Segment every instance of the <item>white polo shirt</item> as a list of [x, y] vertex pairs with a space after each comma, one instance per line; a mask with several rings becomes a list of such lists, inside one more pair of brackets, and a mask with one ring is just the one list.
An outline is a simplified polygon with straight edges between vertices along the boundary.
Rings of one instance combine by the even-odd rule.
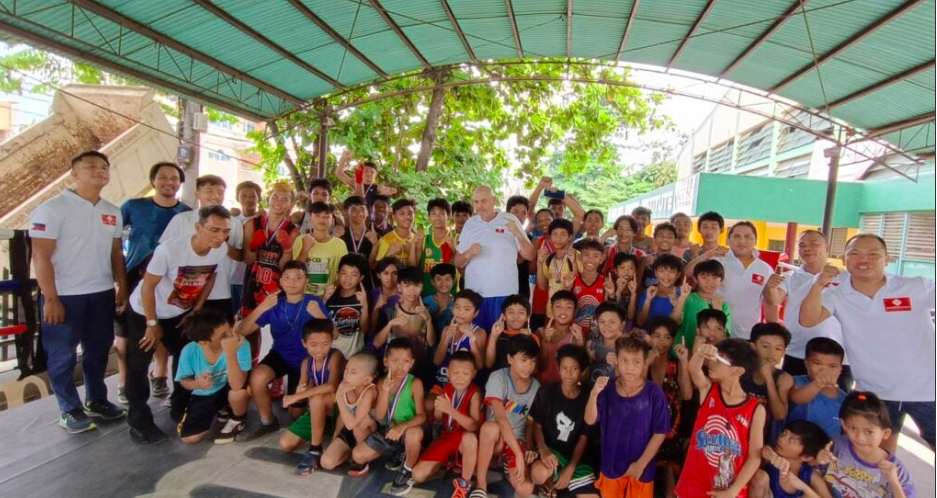
[[[805, 359], [805, 349], [808, 341], [817, 337], [824, 337], [832, 339], [843, 345], [842, 325], [834, 316], [814, 327], [805, 327], [799, 324], [799, 319], [801, 306], [804, 299], [813, 285], [817, 275], [810, 273], [802, 267], [786, 274], [783, 283], [778, 287], [787, 294], [785, 309], [785, 325], [791, 333], [792, 338], [785, 354], [801, 359]], [[847, 273], [841, 272], [831, 285], [842, 285], [849, 278]], [[843, 362], [848, 365], [848, 360]]]
[[[160, 244], [175, 238], [195, 235], [195, 224], [199, 219], [198, 209], [176, 214], [170, 222], [160, 238]], [[236, 272], [235, 261], [228, 257], [225, 257], [216, 279], [208, 300], [219, 300], [231, 298], [231, 277]], [[228, 244], [238, 249], [243, 247], [243, 226], [234, 216], [230, 220], [230, 234], [228, 240]]]
[[930, 315], [935, 305], [935, 282], [919, 277], [909, 277], [886, 274], [886, 284], [871, 298], [856, 290], [848, 278], [842, 285], [825, 289], [822, 296], [823, 307], [842, 324], [844, 346], [849, 357], [858, 390], [875, 392], [883, 400], [935, 402], [935, 377], [937, 342], [935, 338], [935, 328]]
[[752, 327], [761, 321], [762, 312], [763, 290], [769, 278], [774, 272], [770, 265], [758, 258], [758, 251], [753, 252], [754, 261], [746, 268], [730, 249], [726, 256], [713, 258], [723, 264], [725, 271], [725, 278], [717, 293], [723, 297], [731, 312], [731, 337], [750, 339]]
[[51, 256], [57, 293], [61, 296], [92, 294], [114, 289], [114, 279], [111, 263], [111, 256], [114, 239], [120, 239], [123, 226], [120, 209], [102, 198], [95, 205], [70, 190], [66, 190], [57, 196], [39, 205], [31, 214], [30, 238], [56, 240], [56, 247]]
[[471, 217], [465, 224], [458, 240], [457, 252], [464, 253], [475, 243], [479, 243], [482, 248], [481, 253], [470, 261], [465, 270], [466, 288], [472, 289], [486, 298], [507, 296], [518, 293], [517, 258], [519, 247], [517, 239], [507, 227], [510, 221], [522, 226], [515, 216], [496, 209], [496, 215], [490, 222], [486, 222], [478, 215]]

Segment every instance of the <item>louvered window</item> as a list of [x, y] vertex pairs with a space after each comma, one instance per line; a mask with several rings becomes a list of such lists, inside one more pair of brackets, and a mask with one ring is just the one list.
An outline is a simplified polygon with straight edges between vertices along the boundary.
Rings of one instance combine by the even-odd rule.
[[842, 257], [845, 252], [845, 246], [847, 239], [848, 228], [832, 228], [832, 235], [830, 243], [830, 257]]
[[881, 235], [886, 242], [888, 250], [889, 258], [893, 260], [899, 257], [901, 253], [901, 247], [904, 230], [905, 217], [905, 213], [898, 212], [886, 213], [883, 216]]
[[730, 140], [711, 152], [709, 164], [709, 172], [716, 173], [724, 172], [730, 170], [732, 164], [734, 145], [734, 140]]
[[807, 176], [809, 172], [811, 156], [807, 155], [801, 156], [783, 161], [778, 164], [775, 173], [775, 177], [782, 178], [795, 178]]
[[744, 134], [739, 141], [738, 159], [736, 164], [743, 166], [769, 157], [771, 148], [771, 136], [772, 126], [769, 121]]
[[778, 144], [778, 153], [785, 152], [813, 142], [818, 138], [811, 133], [800, 128], [803, 128], [820, 131], [830, 127], [831, 123], [824, 119], [814, 116], [802, 111], [789, 116], [787, 120], [800, 125], [797, 127], [782, 123], [779, 133]]
[[918, 260], [935, 261], [935, 212], [915, 212], [909, 214], [907, 238], [906, 237], [904, 258]]
[[696, 174], [702, 172], [704, 169], [706, 161], [706, 155], [707, 154], [703, 153], [698, 155], [693, 158], [692, 169], [692, 174]]

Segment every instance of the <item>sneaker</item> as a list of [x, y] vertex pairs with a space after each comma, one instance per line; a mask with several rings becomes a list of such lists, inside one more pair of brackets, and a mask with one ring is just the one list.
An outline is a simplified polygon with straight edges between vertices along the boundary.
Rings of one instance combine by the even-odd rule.
[[149, 428], [140, 430], [131, 426], [129, 433], [132, 440], [138, 444], [159, 444], [168, 440], [168, 436], [155, 425]]
[[272, 423], [265, 425], [260, 423], [248, 429], [246, 429], [238, 433], [235, 437], [235, 441], [239, 442], [243, 442], [258, 438], [277, 431], [280, 429], [279, 421], [275, 418]]
[[101, 400], [95, 400], [88, 402], [84, 405], [84, 412], [87, 416], [97, 418], [104, 420], [113, 420], [124, 417], [127, 415], [126, 409], [119, 407], [105, 399]]
[[315, 451], [311, 448], [309, 448], [298, 465], [295, 471], [297, 475], [305, 476], [314, 472], [319, 466], [319, 462], [321, 455], [321, 451]]
[[161, 398], [167, 396], [170, 392], [167, 377], [155, 377], [151, 375], [149, 379], [150, 383], [151, 392], [152, 396]]
[[406, 496], [411, 490], [414, 483], [411, 471], [403, 467], [394, 479], [391, 485], [389, 492], [391, 495], [398, 496]]
[[451, 498], [466, 498], [471, 490], [472, 486], [471, 482], [460, 477], [453, 480], [454, 491]]
[[124, 405], [128, 405], [129, 403], [127, 397], [126, 399], [125, 390], [125, 386], [118, 386], [118, 391], [117, 398], [119, 403]]
[[214, 440], [214, 444], [224, 444], [232, 442], [235, 438], [245, 427], [245, 416], [239, 419], [231, 418], [227, 420], [225, 424], [216, 436]]
[[487, 491], [482, 489], [478, 489], [471, 490], [473, 491], [469, 494], [469, 498], [487, 498], [488, 496]]
[[369, 474], [369, 464], [360, 464], [353, 462], [351, 462], [348, 469], [348, 475], [352, 477], [363, 477]]
[[82, 408], [63, 413], [62, 414], [58, 424], [68, 432], [74, 434], [92, 430], [96, 428], [96, 424], [94, 423], [93, 419], [86, 415]]
[[401, 450], [396, 453], [390, 458], [389, 458], [385, 464], [385, 469], [392, 471], [399, 471], [403, 468], [405, 457], [405, 452]]
[[218, 423], [223, 425], [226, 424], [231, 417], [231, 411], [230, 407], [226, 405], [217, 412], [216, 419]]
[[275, 379], [270, 383], [269, 388], [270, 395], [272, 399], [279, 399], [283, 397], [285, 393], [284, 391], [283, 376]]

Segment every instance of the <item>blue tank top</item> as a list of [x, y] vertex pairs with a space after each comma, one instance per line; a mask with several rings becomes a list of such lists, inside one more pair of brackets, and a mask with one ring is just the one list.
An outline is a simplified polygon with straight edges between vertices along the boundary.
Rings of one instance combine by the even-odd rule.
[[[441, 365], [438, 367], [436, 377], [436, 383], [441, 386], [445, 386], [448, 382], [448, 367], [452, 354], [458, 351], [471, 351], [471, 336], [468, 334], [464, 334], [457, 340], [450, 340], [450, 344], [448, 346], [446, 356]], [[472, 324], [472, 333], [474, 334], [478, 327], [479, 326]]]
[[336, 350], [335, 348], [331, 348], [326, 356], [324, 361], [321, 365], [317, 364], [316, 360], [310, 356], [307, 362], [307, 376], [310, 382], [315, 386], [320, 386], [328, 383], [330, 374], [329, 369], [329, 365], [331, 357]]
[[[797, 498], [802, 497], [804, 493], [801, 491], [796, 491], [793, 493], [789, 493], [783, 489], [780, 483], [780, 474], [778, 469], [771, 465], [767, 465], [765, 470], [769, 477], [769, 483], [773, 498]], [[803, 463], [798, 473], [798, 478], [809, 486], [814, 468]]]

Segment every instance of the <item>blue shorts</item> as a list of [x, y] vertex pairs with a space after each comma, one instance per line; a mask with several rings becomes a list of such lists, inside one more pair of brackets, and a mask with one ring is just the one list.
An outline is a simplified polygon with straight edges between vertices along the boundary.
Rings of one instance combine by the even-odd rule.
[[501, 296], [499, 297], [487, 297], [483, 299], [483, 302], [478, 314], [474, 320], [474, 324], [485, 330], [486, 333], [490, 331], [493, 325], [500, 317], [502, 313], [502, 305], [508, 296]]
[[932, 448], [935, 444], [935, 408], [937, 408], [937, 403], [933, 402], [912, 402], [890, 401], [885, 400], [884, 402], [888, 410], [893, 433], [897, 433], [901, 430], [906, 415], [910, 416], [920, 430], [921, 436]]

